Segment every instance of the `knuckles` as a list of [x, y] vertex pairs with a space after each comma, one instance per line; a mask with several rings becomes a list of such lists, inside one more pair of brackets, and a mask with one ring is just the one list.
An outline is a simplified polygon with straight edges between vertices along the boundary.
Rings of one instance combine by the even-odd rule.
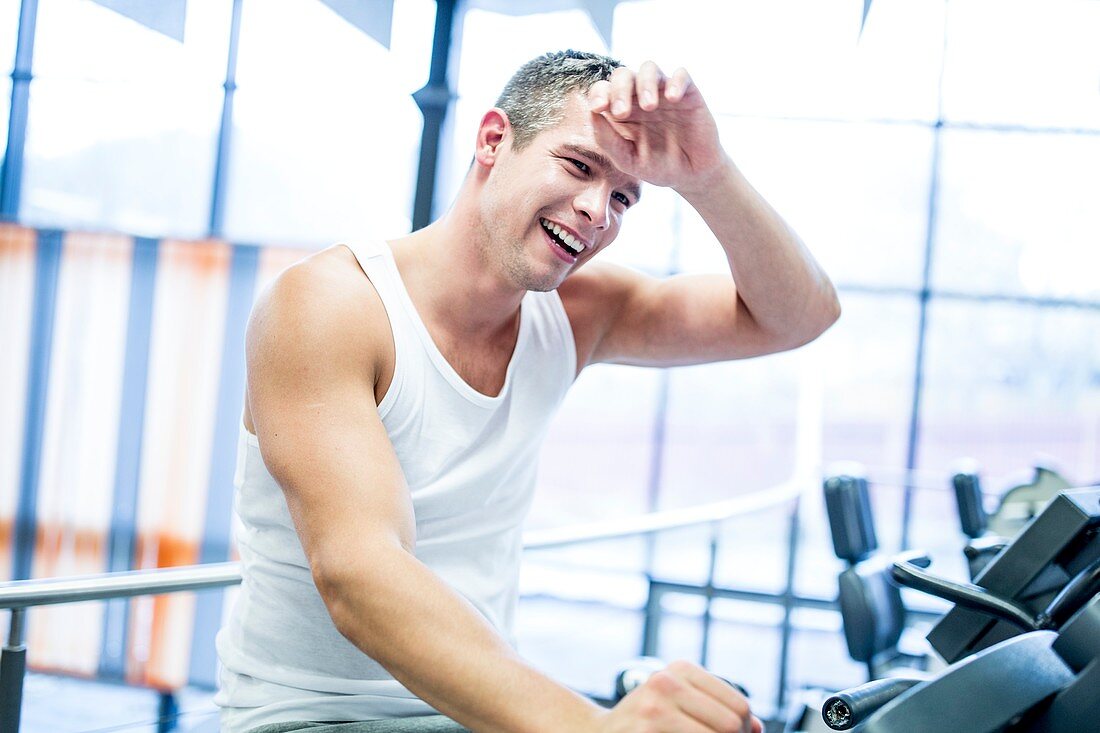
[[685, 676], [696, 671], [702, 671], [702, 668], [695, 664], [686, 660], [681, 659], [671, 662], [666, 668], [668, 671], [681, 676]]
[[653, 690], [664, 695], [671, 695], [679, 691], [683, 688], [684, 684], [676, 673], [668, 668], [657, 672], [652, 675], [647, 683]]

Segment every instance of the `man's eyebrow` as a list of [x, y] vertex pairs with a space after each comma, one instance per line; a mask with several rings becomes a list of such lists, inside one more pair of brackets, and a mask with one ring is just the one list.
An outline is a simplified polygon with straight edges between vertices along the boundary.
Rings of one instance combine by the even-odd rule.
[[[566, 143], [562, 146], [565, 150], [589, 159], [605, 170], [616, 170], [616, 168], [609, 158], [597, 151], [589, 148], [571, 143]], [[641, 190], [639, 185], [634, 183], [629, 183], [624, 186], [627, 193], [631, 195], [635, 203], [641, 200]]]

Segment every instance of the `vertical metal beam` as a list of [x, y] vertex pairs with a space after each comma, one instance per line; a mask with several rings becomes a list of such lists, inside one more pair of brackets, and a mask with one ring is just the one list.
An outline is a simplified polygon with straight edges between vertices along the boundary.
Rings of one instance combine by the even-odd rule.
[[13, 540], [13, 581], [30, 578], [36, 538], [37, 493], [43, 443], [57, 291], [62, 249], [62, 232], [41, 230], [38, 234], [30, 348], [28, 365], [23, 447], [18, 498]]
[[223, 237], [226, 203], [226, 189], [228, 184], [229, 162], [231, 147], [234, 99], [237, 86], [235, 81], [240, 34], [242, 8], [243, 0], [233, 0], [231, 24], [226, 76], [224, 84], [224, 99], [219, 131], [213, 183], [209, 224], [209, 233], [212, 238]]
[[720, 522], [712, 522], [710, 526], [708, 573], [704, 590], [705, 598], [704, 612], [702, 618], [702, 633], [699, 665], [705, 668], [709, 660], [709, 645], [712, 622], [712, 606], [714, 597], [720, 526]]
[[15, 60], [12, 73], [12, 88], [6, 151], [0, 176], [0, 219], [13, 221], [17, 220], [19, 212], [25, 143], [29, 104], [29, 87], [32, 77], [32, 64], [38, 1], [34, 0], [22, 0], [19, 22]]
[[[159, 242], [153, 239], [136, 238], [133, 246], [126, 340], [123, 367], [123, 388], [120, 408], [111, 522], [107, 543], [107, 572], [131, 570], [133, 562], [148, 373]], [[116, 679], [124, 678], [130, 603], [127, 599], [115, 599], [107, 602], [104, 615], [99, 670], [101, 676]]]
[[912, 506], [920, 433], [929, 303], [931, 296], [931, 274], [934, 254], [935, 234], [937, 219], [937, 202], [940, 174], [940, 162], [944, 124], [943, 115], [943, 85], [944, 59], [946, 55], [947, 34], [945, 21], [943, 48], [938, 88], [937, 118], [933, 128], [933, 146], [927, 207], [928, 211], [922, 281], [920, 293], [917, 349], [915, 359], [913, 391], [910, 415], [902, 514], [901, 550], [907, 550], [910, 545]]
[[650, 577], [648, 584], [648, 592], [643, 625], [642, 641], [640, 652], [640, 656], [657, 656], [659, 645], [660, 619], [662, 614], [661, 603], [665, 590], [665, 588]]
[[[245, 359], [244, 350], [245, 332], [256, 286], [260, 249], [254, 246], [234, 245], [233, 250], [221, 363], [221, 369], [212, 449], [209, 487], [207, 492], [203, 535], [200, 547], [199, 563], [225, 562], [229, 557], [235, 467], [245, 384]], [[196, 600], [191, 651], [189, 682], [213, 688], [216, 684], [215, 638], [221, 623], [224, 590], [199, 593]]]
[[456, 8], [460, 0], [437, 0], [432, 58], [428, 83], [412, 95], [421, 110], [424, 120], [414, 203], [412, 229], [417, 231], [431, 223], [438, 168], [438, 156], [444, 122], [454, 96], [448, 77], [448, 71], [450, 67]]
[[786, 705], [786, 692], [789, 670], [791, 638], [793, 633], [792, 614], [797, 601], [794, 587], [797, 565], [801, 496], [794, 499], [789, 520], [788, 541], [787, 577], [783, 595], [784, 614], [781, 629], [781, 640], [778, 687], [776, 711], [782, 713]]
[[11, 609], [10, 630], [7, 641], [0, 653], [0, 733], [18, 733], [20, 725], [22, 697], [26, 666], [26, 650], [23, 631], [26, 609], [22, 608]]

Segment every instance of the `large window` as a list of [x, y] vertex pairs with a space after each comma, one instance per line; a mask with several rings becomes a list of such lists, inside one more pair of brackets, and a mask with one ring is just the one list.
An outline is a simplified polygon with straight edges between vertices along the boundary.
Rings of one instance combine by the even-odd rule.
[[230, 25], [230, 0], [211, 0], [189, 4], [183, 43], [100, 6], [78, 0], [51, 0], [39, 2], [19, 220], [30, 225], [108, 230], [148, 235], [202, 236], [207, 230]]
[[237, 241], [292, 242], [319, 245], [342, 239], [385, 238], [407, 233], [411, 226], [412, 197], [421, 133], [421, 115], [410, 95], [426, 83], [435, 5], [429, 0], [407, 0], [395, 3], [391, 43], [389, 50], [319, 2], [244, 2], [231, 160], [229, 164], [225, 235]]
[[[669, 70], [688, 67], [717, 117], [724, 144], [750, 180], [798, 231], [839, 287], [845, 315], [829, 333], [802, 350], [753, 361], [658, 371], [598, 365], [581, 376], [552, 432], [532, 521], [540, 527], [655, 508], [675, 509], [758, 491], [799, 476], [817, 476], [833, 460], [859, 460], [871, 472], [880, 543], [890, 551], [905, 541], [927, 544], [949, 574], [963, 574], [946, 481], [952, 464], [963, 455], [979, 459], [990, 491], [997, 491], [1039, 454], [1080, 483], [1099, 478], [1100, 353], [1096, 347], [1100, 301], [1096, 277], [1100, 152], [1099, 58], [1100, 6], [1093, 2], [875, 1], [860, 36], [861, 3], [760, 0], [726, 3], [656, 1], [616, 5], [610, 47], [580, 9], [527, 15], [471, 10], [465, 17], [450, 163], [441, 185], [451, 195], [467, 168], [476, 124], [516, 65], [547, 50], [569, 47], [608, 52], [633, 66], [650, 57]], [[537, 553], [525, 578], [532, 614], [567, 628], [604, 603], [603, 628], [637, 629], [644, 596], [634, 584], [648, 575], [666, 581], [704, 584], [711, 536], [703, 530], [666, 533], [652, 543], [625, 541]], [[605, 257], [656, 274], [726, 271], [725, 256], [697, 214], [672, 193], [650, 189]], [[738, 601], [712, 603], [708, 660], [767, 699], [775, 699], [780, 639], [774, 607]], [[722, 586], [782, 594], [786, 581], [788, 512], [777, 510], [725, 525], [718, 542], [716, 581]], [[791, 616], [789, 685], [858, 682], [862, 671], [845, 660], [836, 612], [806, 606]], [[811, 487], [802, 505], [794, 592], [803, 597], [833, 599], [839, 562], [833, 559], [818, 487]], [[701, 598], [668, 596], [660, 652], [698, 658], [703, 635]], [[582, 688], [605, 693], [608, 675], [594, 675], [589, 658], [568, 665], [533, 622], [521, 633], [521, 645]], [[596, 661], [621, 656], [624, 643], [613, 633], [601, 650], [584, 644]], [[554, 602], [550, 596], [585, 600], [584, 607]], [[818, 673], [826, 658], [835, 677]]]
[[[33, 226], [116, 231], [149, 236], [201, 237], [211, 231], [216, 179], [225, 193], [220, 234], [236, 241], [294, 243], [321, 247], [337, 239], [398, 236], [410, 230], [413, 187], [422, 118], [410, 94], [426, 82], [435, 6], [431, 0], [400, 0], [395, 2], [388, 48], [318, 0], [244, 3], [232, 85], [232, 123], [221, 134], [232, 33], [232, 0], [188, 2], [182, 42], [87, 0], [44, 0], [39, 3], [19, 220]], [[0, 53], [8, 64], [15, 38], [0, 38]], [[17, 14], [10, 0], [0, 6], [0, 14]], [[218, 166], [219, 144], [229, 153]], [[5, 124], [10, 85], [4, 94]]]
[[0, 0], [0, 30], [0, 56], [0, 72], [3, 76], [0, 80], [0, 162], [5, 157], [9, 123], [12, 81], [11, 73], [14, 65], [20, 4], [15, 0]]

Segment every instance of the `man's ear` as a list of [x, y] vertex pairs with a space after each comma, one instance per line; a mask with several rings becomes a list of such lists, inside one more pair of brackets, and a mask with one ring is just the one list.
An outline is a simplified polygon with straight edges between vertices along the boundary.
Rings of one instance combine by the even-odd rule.
[[474, 157], [476, 162], [487, 167], [494, 165], [501, 150], [510, 143], [511, 131], [511, 125], [506, 113], [501, 108], [492, 108], [483, 115], [478, 130]]

